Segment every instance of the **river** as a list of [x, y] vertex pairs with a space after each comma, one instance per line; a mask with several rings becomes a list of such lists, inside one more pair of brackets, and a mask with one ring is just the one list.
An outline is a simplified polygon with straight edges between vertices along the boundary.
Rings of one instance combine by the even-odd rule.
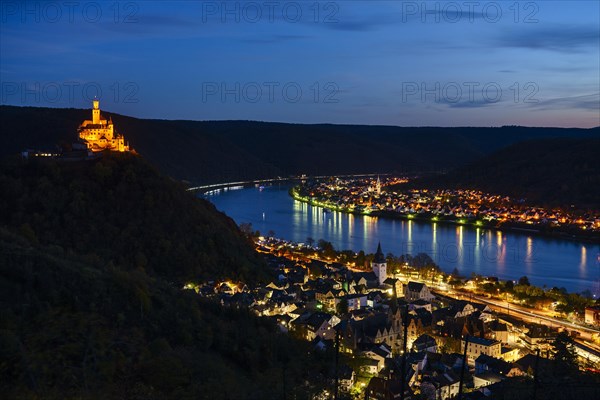
[[598, 259], [600, 252], [600, 245], [551, 238], [515, 232], [505, 232], [450, 224], [388, 219], [326, 211], [295, 200], [288, 195], [289, 184], [281, 184], [261, 188], [226, 189], [203, 195], [219, 209], [234, 219], [237, 224], [251, 222], [254, 229], [265, 235], [270, 231], [274, 231], [276, 237], [297, 242], [306, 242], [307, 237], [331, 241], [336, 249], [349, 249], [373, 254], [379, 241], [385, 253], [402, 254], [415, 254], [422, 252], [429, 254], [444, 271], [451, 273], [455, 267], [464, 276], [470, 276], [472, 272], [482, 275], [515, 280], [525, 274], [533, 285], [565, 287], [569, 292], [580, 292], [588, 290], [599, 297], [600, 265]]

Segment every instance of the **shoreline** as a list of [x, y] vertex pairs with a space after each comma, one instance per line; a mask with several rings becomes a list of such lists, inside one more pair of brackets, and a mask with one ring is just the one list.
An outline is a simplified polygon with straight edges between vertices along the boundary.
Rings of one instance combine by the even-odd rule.
[[297, 187], [295, 186], [288, 190], [288, 193], [293, 199], [310, 205], [316, 207], [338, 211], [345, 214], [349, 214], [382, 218], [393, 220], [398, 220], [415, 221], [427, 223], [442, 223], [457, 226], [466, 226], [470, 228], [486, 229], [504, 232], [508, 232], [534, 235], [547, 238], [561, 240], [567, 240], [573, 242], [577, 242], [600, 245], [600, 234], [596, 237], [592, 237], [577, 235], [565, 232], [549, 232], [538, 229], [516, 226], [501, 226], [481, 221], [469, 221], [468, 218], [462, 218], [446, 219], [442, 217], [432, 216], [425, 217], [415, 214], [404, 214], [393, 211], [376, 211], [367, 213], [358, 211], [352, 211], [322, 202], [304, 198], [295, 191]]
[[[476, 275], [475, 277], [453, 276], [453, 273], [445, 271], [434, 260], [437, 278], [435, 279], [427, 275], [428, 268], [419, 270], [417, 266], [409, 266], [402, 272], [397, 272], [390, 276], [405, 281], [414, 281], [426, 283], [435, 291], [441, 294], [440, 289], [444, 292], [443, 296], [453, 298], [458, 300], [461, 296], [474, 295], [479, 302], [493, 304], [497, 307], [504, 307], [495, 304], [495, 300], [513, 305], [513, 311], [520, 312], [519, 307], [531, 310], [530, 312], [534, 312], [539, 309], [527, 302], [535, 302], [537, 297], [548, 297], [552, 289], [528, 283], [521, 285], [539, 289], [544, 295], [528, 295], [519, 301], [508, 301], [508, 295], [515, 298], [514, 286], [508, 288], [501, 283], [511, 281], [511, 279], [502, 279], [497, 277], [495, 282], [488, 277], [481, 275]], [[298, 260], [303, 257], [307, 260], [320, 262], [331, 268], [345, 268], [353, 272], [367, 272], [371, 269], [367, 267], [362, 268], [337, 260], [333, 260], [320, 255], [318, 250], [311, 246], [307, 246], [300, 243], [279, 238], [272, 237], [270, 238], [263, 238], [267, 243], [254, 242], [259, 247], [263, 247], [269, 254], [276, 254], [273, 244], [266, 244], [270, 241], [290, 249], [291, 253], [278, 256], [294, 259], [294, 254]], [[563, 316], [557, 320], [566, 323], [576, 323], [579, 329], [591, 330], [600, 335], [600, 330], [581, 322], [574, 322]], [[498, 291], [486, 292], [480, 285], [493, 284]], [[582, 292], [570, 291], [565, 289], [564, 296], [574, 295], [583, 298]], [[333, 250], [338, 257], [348, 250], [338, 249]], [[365, 253], [366, 259], [370, 259], [375, 255], [372, 253]], [[468, 287], [467, 281], [476, 281], [475, 286]], [[310, 254], [304, 252], [303, 249], [310, 249]], [[584, 308], [578, 311], [584, 314]], [[541, 317], [549, 320], [547, 315]], [[402, 254], [393, 254], [397, 257]], [[446, 284], [445, 288], [439, 287]], [[556, 314], [562, 311], [555, 311]], [[515, 282], [515, 286], [520, 286]], [[507, 296], [504, 300], [502, 296]]]

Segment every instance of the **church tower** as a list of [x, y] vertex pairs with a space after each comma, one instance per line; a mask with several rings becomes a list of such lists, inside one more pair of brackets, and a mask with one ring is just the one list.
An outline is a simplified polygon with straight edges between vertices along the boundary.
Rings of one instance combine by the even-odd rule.
[[378, 195], [381, 195], [381, 182], [379, 176], [378, 176], [376, 184], [376, 191]]
[[379, 242], [378, 246], [377, 251], [373, 260], [371, 264], [372, 269], [376, 276], [378, 280], [379, 285], [382, 285], [387, 278], [387, 263], [384, 255], [381, 248], [381, 244]]
[[92, 123], [96, 125], [100, 124], [100, 117], [99, 100], [95, 99], [93, 101], [92, 119]]

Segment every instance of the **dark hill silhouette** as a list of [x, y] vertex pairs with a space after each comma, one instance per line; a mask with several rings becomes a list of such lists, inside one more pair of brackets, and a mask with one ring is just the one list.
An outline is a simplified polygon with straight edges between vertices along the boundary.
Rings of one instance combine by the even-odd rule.
[[511, 196], [517, 199], [524, 199], [529, 203], [550, 207], [555, 206], [569, 207], [572, 205], [580, 209], [600, 210], [600, 139], [554, 138], [555, 139], [531, 140], [509, 146], [466, 166], [457, 169], [445, 175], [428, 177], [414, 181], [406, 187], [433, 188], [471, 188]]
[[256, 317], [247, 310], [223, 307], [216, 301], [203, 300], [196, 292], [181, 289], [188, 278], [195, 283], [207, 279], [243, 279], [248, 283], [268, 277], [264, 261], [257, 256], [248, 240], [228, 217], [216, 211], [210, 203], [196, 198], [181, 185], [159, 174], [138, 156], [114, 154], [94, 161], [60, 162], [52, 160], [24, 161], [17, 157], [5, 161], [0, 170], [0, 302], [2, 312], [0, 323], [0, 391], [2, 398], [87, 399], [262, 399], [279, 398], [283, 392], [281, 377], [286, 373], [288, 397], [308, 398], [320, 388], [333, 359], [313, 355], [309, 343], [299, 342], [281, 333], [273, 320]]
[[[385, 126], [306, 124], [292, 124], [246, 121], [178, 121], [138, 119], [103, 111], [104, 115], [112, 117], [118, 131], [124, 134], [136, 150], [166, 174], [196, 184], [222, 182], [302, 174], [315, 175], [331, 175], [335, 174], [434, 171], [447, 170], [464, 165], [505, 146], [528, 139], [556, 137], [600, 137], [600, 128], [589, 129], [535, 128], [513, 126], [496, 128], [446, 128], [426, 127], [416, 128]], [[57, 144], [67, 144], [75, 141], [77, 125], [84, 119], [89, 118], [90, 110], [0, 106], [0, 130], [3, 136], [2, 154], [12, 154], [27, 148], [50, 148]]]

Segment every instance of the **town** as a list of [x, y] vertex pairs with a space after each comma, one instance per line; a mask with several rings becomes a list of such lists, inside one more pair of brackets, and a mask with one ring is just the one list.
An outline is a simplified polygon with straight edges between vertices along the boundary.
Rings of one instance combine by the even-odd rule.
[[[600, 369], [600, 305], [590, 302], [579, 325], [553, 318], [523, 306], [515, 299], [513, 303], [500, 304], [484, 293], [486, 286], [500, 283], [496, 278], [461, 279], [441, 272], [428, 261], [420, 263], [417, 256], [413, 265], [389, 265], [380, 243], [375, 254], [366, 256], [368, 266], [366, 270], [356, 268], [354, 263], [340, 263], [341, 254], [335, 256], [319, 246], [296, 244], [273, 238], [255, 237], [256, 249], [264, 255], [276, 278], [266, 285], [250, 287], [244, 282], [219, 282], [187, 283], [184, 288], [228, 307], [245, 308], [260, 316], [274, 320], [283, 332], [311, 343], [315, 351], [339, 351], [344, 361], [338, 368], [335, 387], [318, 398], [326, 399], [332, 390], [338, 390], [348, 398], [395, 398], [452, 399], [461, 391], [463, 399], [480, 399], [502, 391], [515, 379], [534, 379], [539, 363], [549, 363], [558, 343], [566, 343], [581, 370], [596, 371]], [[327, 242], [319, 241], [318, 245], [327, 246]]]
[[594, 233], [600, 232], [600, 215], [597, 211], [574, 213], [557, 208], [549, 209], [529, 205], [522, 199], [513, 199], [507, 196], [486, 193], [476, 190], [459, 189], [447, 190], [433, 190], [421, 189], [401, 190], [403, 184], [408, 182], [409, 178], [387, 177], [379, 178], [375, 180], [367, 178], [361, 179], [347, 179], [333, 178], [323, 181], [306, 181], [291, 190], [290, 194], [297, 200], [306, 202], [332, 210], [377, 216], [400, 217], [411, 219], [423, 219], [435, 222], [445, 221], [482, 227], [509, 228], [531, 231], [536, 230], [543, 230], [547, 232]]

